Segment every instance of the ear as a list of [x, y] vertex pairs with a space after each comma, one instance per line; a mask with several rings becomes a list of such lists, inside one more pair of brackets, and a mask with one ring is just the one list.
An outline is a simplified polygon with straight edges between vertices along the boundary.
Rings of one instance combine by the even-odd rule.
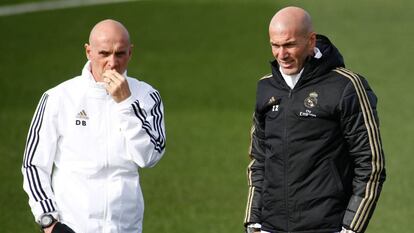
[[316, 46], [316, 34], [315, 32], [311, 32], [309, 38], [309, 49], [311, 50], [310, 53], [313, 54], [315, 46]]
[[130, 44], [129, 51], [128, 50], [129, 55], [128, 53], [129, 57], [129, 61], [131, 59], [132, 55], [132, 50], [134, 46], [133, 44]]
[[88, 60], [92, 60], [90, 59], [91, 55], [91, 46], [87, 43], [84, 44], [84, 45], [86, 56]]

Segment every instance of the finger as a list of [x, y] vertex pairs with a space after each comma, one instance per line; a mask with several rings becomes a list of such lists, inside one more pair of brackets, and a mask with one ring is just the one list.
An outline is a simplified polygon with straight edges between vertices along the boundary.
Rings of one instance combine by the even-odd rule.
[[107, 75], [103, 76], [103, 80], [105, 88], [107, 91], [107, 92], [111, 93], [112, 91], [113, 85], [114, 87], [114, 83], [111, 78], [111, 77], [106, 74]]
[[102, 76], [103, 76], [103, 81], [108, 84], [113, 81], [112, 78], [113, 80], [112, 74], [106, 71], [105, 71]]
[[112, 75], [111, 76], [114, 82], [115, 81], [119, 81], [120, 82], [116, 82], [119, 83], [125, 80], [125, 77], [121, 74], [119, 73], [115, 70], [109, 70], [108, 73]]
[[121, 86], [123, 81], [118, 79], [120, 78], [118, 77], [117, 77], [115, 73], [111, 72], [107, 72], [105, 75], [104, 82], [109, 86], [115, 88], [113, 87], [117, 87]]
[[112, 71], [108, 71], [105, 73], [106, 81], [109, 85], [120, 85], [122, 81], [122, 76], [120, 77], [119, 78], [118, 73]]
[[111, 79], [107, 77], [104, 77], [103, 80], [104, 83], [109, 85], [111, 81]]

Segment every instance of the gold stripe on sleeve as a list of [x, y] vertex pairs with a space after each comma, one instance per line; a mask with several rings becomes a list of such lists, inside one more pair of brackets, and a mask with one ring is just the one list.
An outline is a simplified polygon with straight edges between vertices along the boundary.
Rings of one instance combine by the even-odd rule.
[[255, 128], [254, 123], [251, 128], [250, 135], [250, 142], [249, 149], [248, 153], [250, 158], [253, 159], [252, 153], [253, 139], [253, 134], [255, 130]]
[[274, 75], [270, 74], [268, 74], [259, 79], [259, 80], [268, 79], [266, 78], [270, 78]]
[[[249, 188], [247, 203], [245, 215], [245, 219], [244, 221], [245, 223], [250, 222], [251, 212], [252, 201], [253, 199], [255, 188], [253, 185], [252, 178], [252, 173], [251, 168], [255, 161], [257, 161], [253, 158], [252, 154], [253, 140], [253, 135], [255, 131], [255, 126], [254, 122], [253, 122], [252, 126], [250, 132], [250, 142], [248, 154], [251, 160], [251, 161], [248, 166], [247, 171], [248, 186]], [[254, 121], [255, 121], [255, 113], [253, 113], [253, 121]]]
[[245, 217], [245, 223], [250, 222], [251, 210], [252, 202], [255, 190], [255, 187], [253, 186], [252, 177], [251, 167], [254, 163], [257, 160], [253, 159], [250, 163], [248, 167], [247, 175], [248, 177], [248, 182], [249, 190], [247, 203]]
[[372, 168], [372, 172], [366, 186], [365, 195], [360, 204], [353, 220], [350, 226], [352, 229], [356, 229], [356, 231], [361, 231], [369, 215], [371, 209], [378, 195], [379, 181], [380, 175], [384, 167], [384, 163], [381, 144], [378, 127], [375, 121], [375, 118], [366, 92], [361, 80], [358, 75], [344, 68], [338, 68], [334, 71], [351, 80], [355, 88], [360, 104], [364, 120], [368, 135], [372, 156], [372, 160], [371, 164]]

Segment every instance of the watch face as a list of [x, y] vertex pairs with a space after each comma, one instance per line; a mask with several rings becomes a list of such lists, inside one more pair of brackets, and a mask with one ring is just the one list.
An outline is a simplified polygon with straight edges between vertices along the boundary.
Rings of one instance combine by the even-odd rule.
[[53, 222], [53, 217], [50, 215], [43, 215], [40, 220], [40, 223], [42, 227], [46, 227], [50, 226]]

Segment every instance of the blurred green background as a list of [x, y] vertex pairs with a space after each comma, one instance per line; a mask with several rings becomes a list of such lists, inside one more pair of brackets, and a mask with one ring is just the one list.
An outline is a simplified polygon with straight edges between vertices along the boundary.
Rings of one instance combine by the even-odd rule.
[[[414, 2], [407, 0], [335, 1], [329, 0], [307, 1], [225, 0], [149, 0], [135, 2], [94, 6], [32, 13], [10, 16], [0, 16], [0, 93], [1, 97], [0, 190], [1, 233], [38, 232], [27, 202], [27, 197], [22, 188], [21, 164], [26, 136], [32, 115], [42, 93], [61, 82], [79, 74], [86, 60], [83, 47], [92, 25], [105, 18], [114, 18], [124, 23], [129, 30], [135, 47], [128, 74], [152, 84], [160, 91], [165, 105], [167, 136], [167, 152], [156, 168], [140, 170], [146, 206], [144, 225], [144, 233], [175, 232], [241, 232], [247, 195], [246, 169], [248, 162], [249, 133], [257, 80], [270, 71], [268, 62], [272, 59], [267, 36], [268, 22], [275, 12], [283, 6], [292, 5], [304, 7], [312, 15], [316, 31], [329, 37], [342, 53], [348, 68], [365, 76], [378, 96], [383, 144], [386, 157], [387, 179], [376, 211], [368, 229], [367, 233], [413, 232], [414, 188], [411, 171], [414, 166], [413, 147], [414, 124], [413, 120], [414, 79], [409, 71], [414, 50]], [[0, 5], [20, 3], [25, 0], [2, 0]]]

